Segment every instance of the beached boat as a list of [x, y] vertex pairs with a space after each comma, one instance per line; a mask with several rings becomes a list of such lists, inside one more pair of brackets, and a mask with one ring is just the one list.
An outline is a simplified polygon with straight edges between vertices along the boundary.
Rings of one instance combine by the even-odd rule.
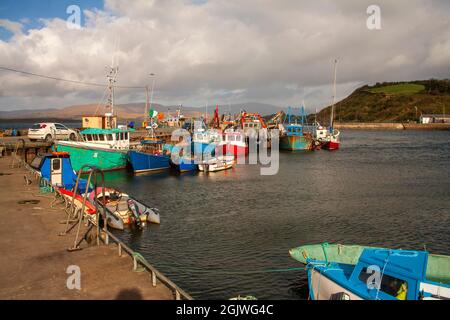
[[[39, 154], [31, 161], [30, 167], [44, 180], [51, 186], [56, 187], [64, 188], [68, 190], [72, 190], [76, 184], [77, 174], [74, 170], [71, 163], [70, 154], [66, 152], [51, 152], [53, 153]], [[78, 190], [84, 191], [86, 190], [87, 182], [84, 178], [79, 180]]]
[[235, 165], [235, 157], [231, 155], [232, 156], [220, 156], [212, 158], [201, 163], [198, 166], [199, 171], [208, 172], [213, 172], [225, 170], [230, 169]]
[[[104, 193], [104, 199], [103, 196], [103, 191], [101, 187], [96, 188], [96, 195], [94, 191], [89, 194], [89, 199], [91, 203], [96, 203], [103, 207], [103, 205], [108, 213], [120, 219], [124, 225], [128, 225], [133, 224], [139, 226], [145, 225], [146, 222], [160, 224], [160, 218], [158, 210], [156, 208], [152, 208], [133, 198], [127, 194], [111, 188], [105, 188]], [[112, 222], [108, 221], [108, 225], [117, 229], [120, 224], [116, 225], [116, 218]]]
[[96, 167], [102, 170], [107, 171], [125, 169], [127, 165], [127, 152], [130, 146], [129, 139], [129, 133], [135, 129], [119, 128], [107, 129], [93, 128], [89, 128], [80, 132], [84, 141], [56, 141], [54, 148], [58, 151], [68, 152], [70, 155], [73, 169], [77, 171], [84, 165], [88, 164]]
[[300, 123], [296, 120], [292, 120], [292, 115], [291, 108], [289, 107], [283, 123], [279, 126], [282, 128], [282, 133], [280, 139], [280, 149], [285, 150], [293, 151], [304, 150], [314, 150], [314, 140], [312, 132], [305, 132], [306, 117], [303, 105], [300, 109]]
[[425, 251], [401, 250], [351, 245], [330, 244], [324, 243], [313, 245], [307, 245], [292, 249], [289, 252], [292, 258], [306, 265], [310, 298], [317, 300], [422, 300], [450, 299], [450, 257], [441, 255], [430, 254]]
[[226, 129], [223, 135], [223, 140], [218, 146], [223, 155], [227, 155], [230, 154], [236, 157], [240, 156], [244, 156], [248, 153], [249, 149], [243, 131], [239, 130], [230, 129]]
[[170, 156], [165, 153], [164, 146], [164, 142], [161, 140], [153, 137], [149, 137], [143, 140], [142, 139], [140, 146], [136, 149], [129, 150], [128, 153], [129, 161], [134, 173], [157, 172], [171, 168], [170, 167]]

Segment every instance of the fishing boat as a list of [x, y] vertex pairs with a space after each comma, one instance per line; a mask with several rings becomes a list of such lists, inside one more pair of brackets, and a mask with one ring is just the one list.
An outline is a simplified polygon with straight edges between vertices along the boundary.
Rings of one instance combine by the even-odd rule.
[[216, 147], [219, 145], [222, 139], [219, 131], [215, 129], [210, 129], [206, 130], [203, 128], [195, 129], [192, 135], [192, 149], [197, 158], [206, 153], [207, 154], [214, 156]]
[[130, 163], [134, 173], [157, 172], [171, 168], [170, 167], [170, 156], [165, 153], [164, 147], [164, 143], [162, 140], [154, 138], [149, 138], [142, 140], [140, 145], [135, 150], [133, 149], [128, 151], [128, 155]]
[[[156, 137], [154, 130], [157, 126], [155, 122], [154, 124], [152, 119], [151, 125], [147, 127], [148, 131], [148, 135], [144, 138], [136, 148], [128, 150], [128, 158], [134, 173], [157, 172], [171, 168], [170, 167], [170, 156], [167, 152], [168, 150], [164, 148], [164, 141]], [[156, 117], [158, 113], [154, 113]]]
[[316, 300], [446, 300], [450, 299], [450, 256], [430, 254], [426, 251], [402, 250], [354, 245], [324, 244], [307, 245], [289, 250], [291, 257], [305, 265], [307, 270], [310, 298]]
[[222, 142], [219, 143], [219, 149], [223, 155], [232, 154], [235, 158], [240, 156], [244, 156], [248, 153], [249, 149], [246, 141], [245, 136], [242, 130], [226, 129], [224, 132]]
[[248, 113], [245, 111], [241, 111], [241, 128], [245, 134], [246, 140], [248, 145], [255, 143], [259, 146], [262, 141], [261, 138], [264, 137], [268, 137], [268, 129], [266, 124], [264, 120], [259, 113]]
[[314, 150], [314, 142], [313, 135], [309, 132], [305, 132], [305, 119], [306, 117], [303, 105], [300, 109], [300, 123], [297, 122], [297, 119], [292, 121], [292, 115], [291, 108], [289, 107], [283, 123], [281, 126], [282, 128], [282, 134], [280, 138], [280, 149], [285, 150], [293, 151], [304, 150]]
[[130, 133], [135, 129], [131, 129], [123, 128], [102, 129], [98, 128], [89, 128], [80, 132], [83, 141], [56, 141], [54, 149], [60, 152], [65, 152], [70, 153], [73, 169], [77, 171], [84, 165], [88, 164], [105, 171], [119, 170], [127, 168], [127, 154], [130, 144]]
[[[151, 223], [160, 224], [160, 216], [158, 210], [150, 207], [135, 199], [127, 194], [111, 188], [105, 188], [103, 194], [103, 188], [99, 187], [97, 189], [89, 194], [89, 199], [91, 203], [96, 203], [102, 207], [104, 206], [108, 214], [120, 219], [123, 225], [135, 225], [139, 227], [144, 226], [147, 222]], [[120, 229], [121, 223], [117, 223], [117, 219], [108, 219], [108, 225], [113, 228]]]
[[213, 172], [225, 170], [230, 169], [235, 165], [235, 157], [231, 155], [232, 156], [225, 156], [227, 155], [223, 156], [214, 157], [208, 160], [206, 160], [199, 164], [198, 167], [199, 171], [208, 172]]
[[249, 135], [250, 130], [253, 130], [257, 132], [261, 130], [267, 130], [267, 126], [263, 118], [262, 118], [260, 114], [256, 113], [248, 113], [244, 111], [241, 114], [241, 125], [242, 129], [247, 136]]
[[116, 80], [118, 69], [112, 67], [107, 77], [109, 82], [108, 88], [109, 90], [108, 108], [111, 110], [105, 114], [105, 121], [101, 128], [87, 128], [81, 132], [82, 141], [56, 141], [54, 147], [55, 151], [70, 152], [72, 165], [77, 172], [83, 165], [88, 164], [105, 171], [125, 169], [127, 165], [127, 152], [130, 146], [130, 133], [135, 129], [129, 129], [125, 126], [117, 126], [114, 113], [114, 84]]
[[322, 144], [322, 148], [329, 151], [338, 150], [340, 146], [340, 134], [339, 130], [335, 129], [334, 128], [334, 113], [336, 94], [336, 85], [337, 63], [337, 58], [334, 63], [334, 72], [333, 95], [333, 100], [331, 109], [330, 124], [329, 129], [326, 136], [323, 140]]

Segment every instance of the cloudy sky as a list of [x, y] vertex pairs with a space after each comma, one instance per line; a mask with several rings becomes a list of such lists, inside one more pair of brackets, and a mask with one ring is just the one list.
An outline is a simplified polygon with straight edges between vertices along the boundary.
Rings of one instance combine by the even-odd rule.
[[[338, 98], [343, 98], [360, 85], [379, 81], [450, 78], [450, 0], [340, 0], [279, 0], [136, 0], [132, 1], [114, 0], [42, 0], [0, 0], [0, 66], [74, 80], [105, 83], [105, 69], [114, 61], [119, 67], [118, 85], [127, 86], [144, 86], [152, 83], [149, 73], [156, 73], [154, 100], [160, 103], [202, 106], [206, 104], [237, 103], [249, 101], [270, 103], [278, 106], [299, 105], [304, 101], [309, 110], [319, 109], [330, 103], [332, 94], [331, 86], [334, 57], [338, 57], [337, 92]], [[101, 87], [91, 87], [30, 77], [0, 70], [0, 111], [28, 108], [49, 108], [101, 101], [104, 91]], [[381, 30], [370, 30], [367, 26], [367, 7], [375, 3], [381, 8]], [[143, 101], [145, 93], [143, 89], [118, 89], [117, 98], [120, 103]], [[70, 28], [66, 20], [72, 15], [66, 11], [69, 5], [78, 5], [81, 10], [81, 28]]]

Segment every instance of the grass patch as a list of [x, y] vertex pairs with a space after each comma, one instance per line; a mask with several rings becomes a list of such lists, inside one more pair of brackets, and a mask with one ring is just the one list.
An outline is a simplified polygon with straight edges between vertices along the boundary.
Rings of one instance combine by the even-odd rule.
[[426, 89], [424, 85], [416, 84], [397, 84], [395, 85], [391, 85], [385, 86], [369, 89], [369, 92], [374, 93], [399, 94], [414, 94], [422, 91]]

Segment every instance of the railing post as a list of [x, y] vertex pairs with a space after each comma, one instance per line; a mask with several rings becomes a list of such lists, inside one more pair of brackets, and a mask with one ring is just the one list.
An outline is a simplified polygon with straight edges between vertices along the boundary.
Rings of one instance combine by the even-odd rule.
[[153, 287], [156, 287], [156, 282], [157, 278], [156, 280], [156, 275], [154, 271], [152, 271], [151, 274], [152, 279], [152, 283]]
[[120, 257], [122, 256], [122, 246], [119, 242], [118, 247], [119, 258]]
[[175, 299], [177, 300], [181, 300], [179, 291], [177, 290], [175, 290]]
[[133, 256], [133, 270], [135, 270], [136, 272], [137, 268], [137, 261], [135, 256]]

